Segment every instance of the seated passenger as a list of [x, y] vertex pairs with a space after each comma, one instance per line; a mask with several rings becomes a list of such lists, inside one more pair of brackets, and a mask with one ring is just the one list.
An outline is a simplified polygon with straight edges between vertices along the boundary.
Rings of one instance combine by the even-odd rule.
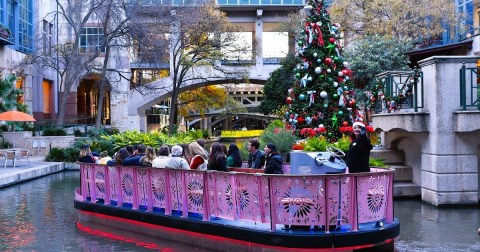
[[90, 149], [90, 146], [86, 144], [82, 146], [80, 151], [79, 156], [78, 162], [89, 163], [96, 163], [96, 159], [97, 160], [93, 155]]
[[218, 143], [213, 143], [210, 149], [210, 156], [208, 162], [208, 170], [227, 171], [227, 163], [225, 153], [222, 147], [222, 144]]
[[134, 155], [131, 156], [125, 159], [122, 164], [128, 166], [126, 165], [141, 166], [143, 165], [140, 160], [145, 154], [146, 146], [142, 144], [137, 146], [139, 147], [138, 148], [136, 154], [134, 150]]
[[147, 147], [145, 155], [142, 157], [141, 157], [140, 161], [144, 167], [145, 166], [152, 167], [152, 161], [156, 158], [155, 149], [152, 147]]
[[121, 165], [123, 164], [123, 160], [129, 157], [130, 155], [126, 148], [122, 148], [118, 150], [114, 156], [114, 159], [111, 160], [106, 163], [108, 166]]
[[196, 142], [192, 142], [189, 146], [190, 155], [192, 156], [190, 163], [190, 169], [196, 169], [204, 171], [207, 170], [207, 160], [208, 158], [203, 147]]
[[182, 156], [182, 154], [183, 150], [181, 146], [177, 145], [176, 145], [172, 147], [172, 150], [171, 155], [166, 164], [166, 168], [179, 169], [183, 169], [188, 170], [190, 169], [188, 164], [186, 160], [180, 156]]
[[109, 161], [113, 159], [109, 156], [108, 157], [108, 152], [106, 151], [104, 151], [100, 153], [99, 156], [100, 159], [98, 160], [98, 164], [105, 164]]
[[170, 148], [166, 145], [162, 145], [159, 150], [158, 155], [152, 162], [152, 167], [157, 168], [165, 168], [169, 158], [170, 152]]
[[242, 167], [242, 164], [243, 162], [240, 155], [240, 151], [237, 145], [235, 144], [230, 144], [227, 153], [227, 167]]

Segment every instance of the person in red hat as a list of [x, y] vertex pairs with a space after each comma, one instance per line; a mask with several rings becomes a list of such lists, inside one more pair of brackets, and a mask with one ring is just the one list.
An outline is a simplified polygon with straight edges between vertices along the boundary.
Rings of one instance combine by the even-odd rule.
[[373, 147], [369, 139], [366, 134], [366, 128], [364, 123], [357, 121], [352, 125], [353, 131], [353, 139], [349, 147], [347, 158], [347, 165], [350, 173], [370, 172], [369, 162], [370, 152]]

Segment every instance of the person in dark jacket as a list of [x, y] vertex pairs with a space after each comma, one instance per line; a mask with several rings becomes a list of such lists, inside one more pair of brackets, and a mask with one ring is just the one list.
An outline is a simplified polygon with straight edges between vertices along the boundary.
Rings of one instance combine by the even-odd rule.
[[248, 144], [248, 150], [249, 154], [248, 159], [248, 167], [251, 168], [257, 169], [261, 169], [264, 164], [265, 160], [265, 156], [263, 152], [259, 150], [260, 145], [258, 141], [259, 140], [250, 140]]
[[370, 172], [369, 161], [370, 152], [373, 147], [372, 146], [370, 140], [366, 135], [366, 130], [365, 125], [361, 122], [355, 122], [353, 125], [353, 139], [349, 147], [349, 150], [347, 156], [347, 164], [349, 171], [349, 173]]
[[283, 160], [282, 157], [277, 151], [276, 145], [272, 143], [270, 143], [265, 146], [264, 150], [265, 156], [265, 169], [264, 173], [267, 174], [282, 174], [284, 173], [282, 167]]
[[122, 165], [124, 159], [128, 158], [130, 155], [130, 154], [126, 148], [122, 148], [118, 150], [114, 157], [115, 158], [111, 160], [106, 163], [108, 166], [121, 165]]
[[90, 149], [90, 146], [86, 144], [82, 146], [80, 151], [79, 156], [78, 162], [89, 163], [96, 163], [96, 157], [94, 157]]
[[127, 158], [123, 160], [123, 165], [143, 166], [141, 159], [145, 154], [146, 148], [146, 146], [142, 144], [139, 144], [136, 153], [134, 150], [134, 155]]
[[210, 152], [210, 156], [208, 162], [208, 170], [227, 171], [227, 163], [225, 154], [221, 144], [219, 143], [214, 143], [211, 145]]

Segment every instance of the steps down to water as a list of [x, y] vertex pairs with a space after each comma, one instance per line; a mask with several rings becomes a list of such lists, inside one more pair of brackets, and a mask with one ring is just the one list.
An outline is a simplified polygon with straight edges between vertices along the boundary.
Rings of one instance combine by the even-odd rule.
[[372, 158], [382, 159], [386, 165], [387, 165], [391, 168], [395, 169], [394, 178], [394, 197], [417, 197], [421, 195], [421, 187], [412, 182], [413, 180], [413, 172], [411, 167], [404, 164], [404, 153], [402, 150], [384, 149], [374, 149], [371, 153]]

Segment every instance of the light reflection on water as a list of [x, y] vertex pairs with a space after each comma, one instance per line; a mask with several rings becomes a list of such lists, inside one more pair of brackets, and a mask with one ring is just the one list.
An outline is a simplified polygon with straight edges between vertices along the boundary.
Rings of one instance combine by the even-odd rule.
[[[78, 219], [77, 212], [73, 207], [74, 191], [79, 185], [79, 171], [59, 173], [17, 185], [6, 188], [0, 189], [0, 251], [153, 251], [178, 251], [199, 252], [204, 250], [168, 241], [161, 241], [142, 237], [130, 240], [120, 239], [116, 237], [102, 235], [78, 229], [76, 223]], [[399, 252], [420, 251], [449, 251], [480, 251], [480, 237], [476, 231], [480, 227], [479, 208], [436, 208], [416, 200], [396, 200], [395, 205], [395, 217], [399, 219], [401, 224], [401, 233], [395, 242], [395, 247]]]

